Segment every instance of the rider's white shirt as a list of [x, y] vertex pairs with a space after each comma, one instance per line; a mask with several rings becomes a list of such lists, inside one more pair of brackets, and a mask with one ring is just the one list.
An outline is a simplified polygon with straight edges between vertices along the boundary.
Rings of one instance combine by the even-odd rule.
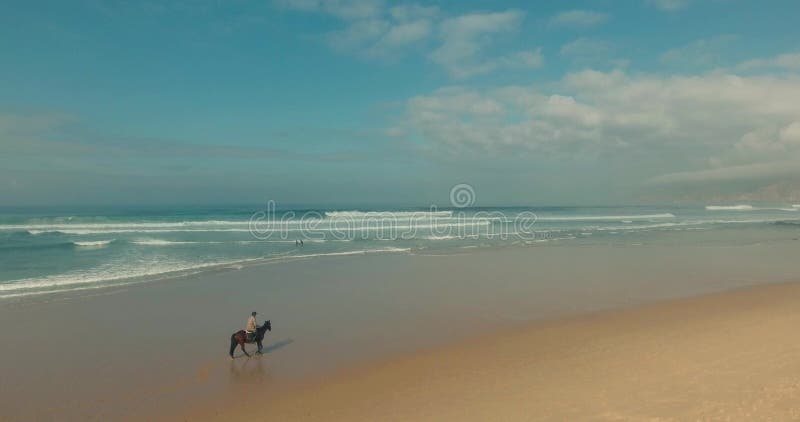
[[254, 316], [250, 316], [247, 322], [245, 330], [249, 332], [255, 332], [257, 328], [257, 324], [256, 319]]

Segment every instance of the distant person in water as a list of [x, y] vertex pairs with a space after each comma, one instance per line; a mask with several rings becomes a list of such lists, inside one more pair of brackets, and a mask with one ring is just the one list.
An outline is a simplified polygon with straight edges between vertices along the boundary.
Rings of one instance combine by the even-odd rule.
[[247, 321], [245, 331], [247, 335], [248, 341], [252, 341], [253, 336], [257, 329], [257, 325], [256, 318], [257, 312], [253, 311]]

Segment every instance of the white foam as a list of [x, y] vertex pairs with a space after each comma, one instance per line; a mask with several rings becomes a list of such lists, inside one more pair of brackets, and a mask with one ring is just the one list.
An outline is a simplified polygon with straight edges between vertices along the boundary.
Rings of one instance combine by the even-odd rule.
[[242, 268], [243, 264], [254, 262], [268, 262], [302, 258], [309, 258], [329, 256], [341, 256], [409, 252], [411, 248], [386, 247], [386, 248], [299, 255], [289, 255], [285, 254], [264, 258], [256, 258], [204, 263], [171, 262], [153, 263], [145, 263], [141, 262], [127, 266], [107, 265], [87, 270], [34, 278], [12, 280], [0, 285], [0, 299], [25, 296], [92, 289], [148, 281], [149, 277], [162, 276], [167, 277], [194, 274], [210, 268]]
[[754, 210], [767, 211], [780, 211], [795, 212], [799, 210], [794, 208], [780, 207], [771, 207], [773, 208], [767, 207], [763, 207], [765, 208], [754, 208]]
[[[162, 226], [154, 227], [146, 225], [139, 225], [134, 228], [112, 225], [63, 225], [41, 226], [26, 229], [31, 235], [39, 235], [45, 233], [56, 233], [74, 235], [114, 234], [135, 233], [183, 233], [232, 232], [236, 233], [289, 232], [337, 232], [387, 230], [441, 229], [451, 227], [488, 226], [492, 222], [487, 219], [479, 219], [423, 220], [419, 223], [412, 220], [399, 225], [391, 220], [367, 220], [353, 224], [344, 219], [334, 220], [330, 223], [319, 223], [322, 219], [315, 222], [283, 224], [279, 222], [258, 223], [252, 229], [248, 226], [222, 228], [224, 227], [168, 226]], [[20, 226], [0, 225], [0, 230], [20, 229], [27, 226]]]
[[173, 222], [166, 223], [156, 222], [118, 223], [60, 223], [42, 224], [38, 223], [30, 224], [0, 224], [0, 230], [25, 230], [34, 235], [51, 232], [57, 232], [69, 234], [88, 234], [112, 232], [126, 233], [147, 232], [202, 232], [247, 232], [253, 224], [259, 227], [284, 228], [313, 226], [324, 220], [316, 219], [305, 220], [281, 220], [227, 221], [217, 220]]
[[247, 227], [250, 221], [229, 221], [209, 220], [207, 221], [160, 222], [147, 222], [115, 223], [63, 223], [41, 224], [39, 223], [18, 225], [0, 225], [0, 229], [7, 230], [34, 230], [49, 231], [63, 229], [85, 229], [90, 230], [113, 229], [130, 229], [147, 228], [178, 229], [187, 227], [210, 226], [240, 226]]
[[726, 210], [735, 211], [747, 211], [754, 210], [754, 207], [751, 205], [738, 205], [726, 206], [710, 205], [705, 207], [706, 210], [711, 211], [722, 211]]
[[[250, 240], [228, 241], [173, 241], [161, 239], [140, 238], [130, 241], [134, 244], [146, 246], [168, 246], [181, 245], [204, 244], [244, 244], [267, 243], [295, 243], [295, 240]], [[326, 242], [326, 240], [305, 240], [308, 242], [314, 242], [319, 243]]]
[[713, 211], [779, 211], [794, 212], [798, 211], [800, 207], [795, 206], [789, 207], [755, 207], [751, 205], [736, 205], [732, 206], [706, 206], [706, 210]]
[[342, 256], [361, 255], [381, 253], [390, 253], [407, 252], [411, 251], [411, 248], [405, 248], [387, 247], [389, 248], [357, 250], [337, 252], [321, 253], [314, 254], [296, 255], [292, 255], [289, 257], [298, 258], [310, 258], [314, 257], [337, 256]]
[[151, 229], [147, 228], [135, 229], [84, 229], [62, 228], [57, 229], [41, 230], [28, 230], [29, 233], [36, 235], [46, 233], [55, 233], [75, 235], [111, 234], [120, 233], [172, 233], [195, 232], [235, 232], [246, 233], [251, 231], [248, 229], [164, 229]]
[[451, 235], [441, 236], [437, 236], [433, 235], [435, 236], [428, 236], [423, 238], [423, 239], [436, 241], [437, 240], [449, 240], [458, 238], [457, 236]]
[[595, 215], [573, 216], [538, 216], [536, 221], [550, 221], [554, 222], [565, 221], [619, 221], [624, 222], [638, 220], [670, 219], [676, 218], [674, 214], [668, 213], [661, 213], [657, 214], [631, 215]]
[[76, 241], [72, 243], [76, 246], [83, 247], [104, 247], [108, 245], [115, 240], [113, 239], [110, 240], [88, 241]]
[[330, 212], [325, 212], [325, 216], [329, 218], [347, 218], [354, 219], [369, 218], [406, 219], [413, 218], [418, 219], [422, 218], [443, 217], [452, 217], [452, 211], [366, 211], [332, 211]]
[[132, 243], [140, 245], [159, 246], [182, 245], [188, 244], [207, 243], [223, 243], [221, 242], [204, 242], [182, 241], [171, 241], [159, 239], [137, 239], [132, 241]]
[[87, 270], [47, 276], [43, 277], [14, 280], [4, 284], [0, 284], [0, 292], [14, 292], [37, 289], [49, 289], [75, 285], [101, 283], [180, 272], [184, 271], [237, 263], [242, 261], [233, 261], [229, 262], [205, 263], [192, 264], [184, 262], [170, 263], [140, 263], [130, 266], [103, 266]]
[[662, 223], [639, 225], [612, 226], [604, 227], [592, 227], [591, 230], [602, 231], [607, 231], [612, 234], [616, 234], [618, 230], [619, 231], [628, 231], [645, 230], [671, 227], [695, 223], [690, 223]]
[[640, 230], [663, 229], [673, 229], [676, 227], [683, 227], [684, 230], [707, 230], [707, 228], [700, 227], [698, 228], [688, 228], [693, 226], [712, 225], [720, 225], [757, 224], [773, 223], [784, 221], [800, 221], [800, 220], [788, 220], [784, 218], [751, 219], [725, 219], [693, 220], [677, 222], [660, 223], [637, 225], [613, 226], [599, 227], [583, 227], [584, 230], [606, 231], [613, 230], [631, 231]]

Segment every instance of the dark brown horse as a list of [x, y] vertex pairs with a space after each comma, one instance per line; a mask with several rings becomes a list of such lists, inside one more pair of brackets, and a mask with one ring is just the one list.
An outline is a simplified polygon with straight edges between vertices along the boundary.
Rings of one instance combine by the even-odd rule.
[[236, 332], [231, 336], [229, 353], [232, 359], [233, 357], [233, 353], [237, 345], [240, 346], [245, 355], [250, 356], [245, 349], [245, 344], [248, 343], [250, 344], [255, 343], [258, 345], [258, 349], [256, 353], [261, 354], [263, 346], [262, 344], [266, 331], [271, 331], [271, 323], [268, 319], [262, 326], [257, 327], [252, 340], [248, 341], [246, 331], [242, 330]]

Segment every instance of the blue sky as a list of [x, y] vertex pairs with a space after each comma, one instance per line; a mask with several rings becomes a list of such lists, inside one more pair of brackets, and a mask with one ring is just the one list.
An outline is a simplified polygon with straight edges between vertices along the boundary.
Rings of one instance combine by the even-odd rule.
[[269, 198], [285, 204], [446, 204], [450, 185], [467, 182], [475, 187], [479, 205], [580, 204], [726, 200], [794, 201], [800, 199], [800, 72], [800, 4], [795, 1], [661, 0], [558, 2], [384, 2], [377, 0], [317, 0], [152, 2], [148, 1], [9, 2], [0, 16], [0, 205], [259, 203]]

